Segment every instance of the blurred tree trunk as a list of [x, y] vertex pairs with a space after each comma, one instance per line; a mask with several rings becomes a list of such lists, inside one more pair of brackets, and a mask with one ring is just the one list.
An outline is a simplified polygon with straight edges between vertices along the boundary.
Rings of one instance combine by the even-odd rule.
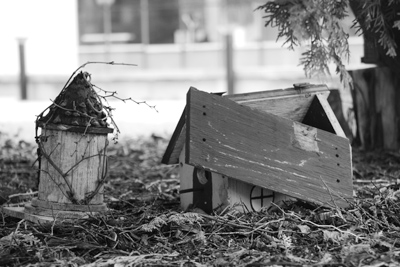
[[380, 149], [395, 150], [399, 149], [399, 131], [400, 105], [398, 105], [400, 92], [400, 77], [397, 70], [393, 70], [387, 67], [371, 68], [351, 71], [354, 86], [353, 93], [353, 99], [357, 121], [357, 140], [362, 147], [369, 150], [374, 149]]
[[[378, 43], [380, 36], [380, 32], [372, 31], [366, 26], [365, 19], [362, 12], [365, 0], [351, 0], [350, 5], [363, 31], [364, 41], [364, 55], [363, 62], [377, 64], [376, 68], [356, 70], [351, 72], [354, 85], [353, 94], [353, 98], [357, 121], [357, 129], [358, 133], [356, 138], [364, 149], [381, 149], [396, 150], [400, 149], [400, 142], [399, 138], [400, 128], [400, 105], [396, 104], [400, 102], [400, 47], [396, 47], [397, 57], [392, 57], [388, 56], [385, 49]], [[388, 9], [387, 4], [382, 1], [382, 9], [384, 14], [395, 11], [396, 15], [400, 10], [400, 4], [395, 4]], [[392, 33], [396, 43], [400, 45], [400, 30], [394, 29]], [[388, 17], [387, 22], [393, 25], [394, 18]]]

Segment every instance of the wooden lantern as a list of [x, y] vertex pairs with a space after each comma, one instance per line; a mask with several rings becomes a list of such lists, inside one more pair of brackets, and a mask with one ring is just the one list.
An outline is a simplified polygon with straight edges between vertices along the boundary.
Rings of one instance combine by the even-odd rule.
[[208, 212], [231, 205], [245, 211], [252, 211], [270, 207], [272, 202], [276, 203], [289, 198], [295, 198], [325, 206], [347, 206], [352, 197], [352, 173], [350, 144], [327, 101], [329, 90], [325, 85], [298, 84], [293, 88], [224, 96], [209, 94], [191, 87], [187, 95], [187, 103], [162, 160], [166, 164], [180, 164], [180, 185], [181, 205], [184, 210], [192, 205]]
[[85, 216], [87, 212], [102, 212], [107, 209], [103, 201], [103, 187], [107, 170], [106, 148], [108, 143], [107, 134], [113, 132], [113, 129], [107, 127], [106, 116], [100, 100], [89, 82], [87, 73], [80, 72], [73, 80], [60, 94], [49, 108], [47, 115], [40, 115], [36, 123], [36, 129], [41, 128], [41, 134], [36, 136], [38, 146], [39, 166], [39, 182], [38, 197], [32, 200], [31, 204], [25, 206], [25, 212], [32, 215], [45, 216], [53, 218], [73, 219]]

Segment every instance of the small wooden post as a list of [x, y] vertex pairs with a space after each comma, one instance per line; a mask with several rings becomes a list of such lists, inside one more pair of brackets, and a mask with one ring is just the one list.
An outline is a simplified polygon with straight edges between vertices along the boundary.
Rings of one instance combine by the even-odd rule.
[[18, 49], [19, 53], [20, 73], [20, 84], [21, 100], [26, 100], [27, 98], [27, 79], [26, 70], [25, 65], [26, 67], [25, 48], [25, 43], [26, 39], [24, 38], [18, 38]]
[[228, 33], [226, 36], [226, 70], [227, 90], [229, 95], [231, 95], [235, 93], [235, 81], [234, 64], [233, 59], [234, 55], [233, 42], [232, 34]]
[[141, 28], [141, 34], [142, 52], [141, 50], [142, 56], [142, 67], [145, 68], [149, 67], [148, 64], [148, 59], [147, 48], [150, 43], [150, 36], [149, 15], [149, 5], [148, 0], [140, 0], [141, 18], [140, 16]]

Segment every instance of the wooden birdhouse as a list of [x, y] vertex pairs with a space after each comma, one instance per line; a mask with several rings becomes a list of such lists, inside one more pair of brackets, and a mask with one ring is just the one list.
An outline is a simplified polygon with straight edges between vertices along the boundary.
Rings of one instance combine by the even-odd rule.
[[50, 221], [56, 219], [71, 219], [80, 218], [91, 212], [102, 212], [107, 210], [106, 206], [103, 202], [103, 187], [107, 170], [106, 155], [107, 141], [107, 134], [113, 132], [106, 122], [107, 116], [103, 108], [101, 101], [89, 82], [87, 73], [80, 72], [67, 87], [63, 89], [52, 104], [38, 118], [36, 122], [36, 141], [38, 145], [39, 177], [38, 197], [32, 200], [21, 213], [24, 218], [34, 221]]
[[180, 164], [180, 187], [181, 205], [183, 209], [193, 206], [208, 212], [231, 205], [236, 206], [243, 211], [256, 211], [289, 198], [295, 198], [325, 206], [347, 206], [353, 194], [352, 179], [351, 152], [350, 145], [326, 99], [330, 90], [324, 85], [301, 84], [289, 89], [278, 90], [223, 96], [203, 92], [191, 87], [187, 95], [187, 104], [169, 143], [162, 160], [163, 164]]

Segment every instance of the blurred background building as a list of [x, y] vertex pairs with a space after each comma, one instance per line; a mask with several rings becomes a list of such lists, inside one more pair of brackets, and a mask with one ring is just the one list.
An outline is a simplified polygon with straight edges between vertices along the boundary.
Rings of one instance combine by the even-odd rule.
[[[236, 93], [289, 87], [295, 82], [310, 82], [305, 77], [299, 62], [303, 48], [291, 52], [282, 46], [282, 40], [276, 41], [277, 29], [264, 27], [263, 13], [256, 8], [267, 0], [86, 0], [82, 1], [64, 0], [53, 1], [49, 0], [5, 0], [0, 2], [0, 25], [1, 29], [0, 42], [0, 97], [36, 99], [48, 99], [57, 95], [72, 72], [79, 66], [88, 61], [112, 61], [139, 65], [137, 67], [115, 66], [97, 64], [89, 65], [86, 69], [92, 76], [93, 83], [108, 90], [117, 91], [122, 95], [146, 100], [184, 98], [189, 87], [193, 86], [205, 91], [227, 91], [229, 86]], [[363, 52], [361, 37], [351, 36], [351, 53], [350, 66], [358, 66]], [[339, 86], [337, 77], [329, 77], [312, 82], [328, 83], [335, 87]], [[352, 19], [350, 15], [346, 23], [349, 28]]]
[[[0, 5], [0, 105], [2, 112], [0, 119], [0, 138], [2, 132], [11, 132], [32, 142], [35, 116], [45, 109], [59, 93], [70, 76], [79, 66], [87, 62], [115, 62], [138, 65], [134, 67], [98, 64], [90, 64], [84, 69], [92, 75], [92, 83], [108, 91], [117, 91], [119, 97], [145, 101], [157, 106], [158, 113], [144, 105], [128, 105], [116, 100], [111, 105], [116, 108], [115, 117], [123, 134], [133, 136], [152, 133], [171, 134], [184, 107], [186, 94], [190, 86], [209, 92], [220, 92], [239, 93], [292, 87], [293, 83], [309, 82], [314, 83], [326, 83], [331, 88], [340, 88], [339, 78], [335, 76], [311, 80], [305, 77], [299, 62], [304, 46], [292, 51], [282, 46], [284, 40], [277, 40], [277, 29], [264, 26], [263, 13], [256, 9], [268, 0], [56, 0], [1, 0]], [[360, 68], [363, 51], [363, 40], [350, 31], [350, 43], [351, 57], [347, 68]], [[344, 24], [348, 29], [352, 23], [351, 14]], [[344, 108], [351, 105], [351, 99], [347, 98]]]

